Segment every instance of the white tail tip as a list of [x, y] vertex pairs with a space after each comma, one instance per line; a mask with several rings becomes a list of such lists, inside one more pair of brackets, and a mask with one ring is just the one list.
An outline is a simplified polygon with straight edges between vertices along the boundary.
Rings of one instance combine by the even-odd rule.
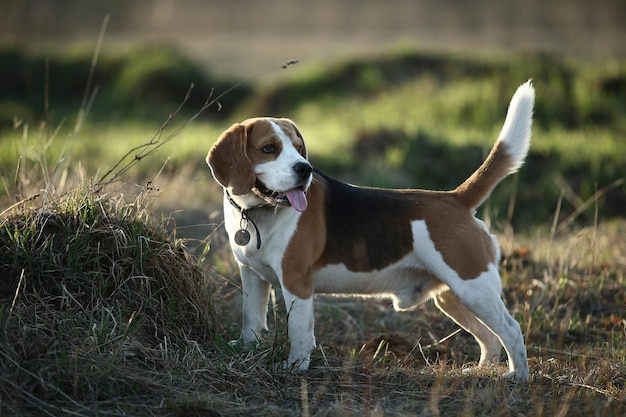
[[518, 87], [510, 102], [506, 118], [502, 129], [497, 140], [506, 143], [508, 152], [513, 158], [515, 163], [510, 172], [515, 172], [522, 164], [528, 152], [531, 136], [532, 119], [535, 95], [535, 91], [530, 80]]

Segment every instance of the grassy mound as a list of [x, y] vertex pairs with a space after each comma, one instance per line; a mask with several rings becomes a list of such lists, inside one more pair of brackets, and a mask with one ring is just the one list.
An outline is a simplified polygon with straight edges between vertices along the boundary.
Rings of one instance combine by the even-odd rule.
[[143, 397], [153, 397], [161, 382], [150, 374], [158, 370], [163, 371], [182, 360], [185, 352], [207, 344], [218, 327], [214, 287], [178, 242], [171, 242], [164, 228], [151, 222], [138, 202], [128, 204], [105, 195], [98, 196], [85, 191], [77, 191], [59, 201], [34, 210], [19, 210], [0, 219], [0, 278], [0, 394], [5, 410], [18, 413], [36, 409], [57, 414], [69, 403], [82, 404], [85, 409], [103, 408], [129, 397], [145, 406]]

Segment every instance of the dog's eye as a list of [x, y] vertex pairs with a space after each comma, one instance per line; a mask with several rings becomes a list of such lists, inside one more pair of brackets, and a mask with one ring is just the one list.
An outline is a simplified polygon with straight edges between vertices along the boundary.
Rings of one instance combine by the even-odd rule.
[[269, 144], [264, 146], [261, 148], [261, 151], [267, 154], [270, 154], [275, 152], [276, 150], [275, 146], [273, 144]]

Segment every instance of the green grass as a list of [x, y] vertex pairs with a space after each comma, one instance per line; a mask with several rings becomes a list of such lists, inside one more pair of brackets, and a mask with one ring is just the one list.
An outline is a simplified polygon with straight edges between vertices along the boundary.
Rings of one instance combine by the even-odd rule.
[[[78, 133], [67, 127], [67, 123], [55, 126], [49, 129], [45, 126], [33, 127], [24, 124], [13, 130], [0, 133], [0, 144], [3, 148], [3, 152], [0, 156], [0, 172], [5, 183], [4, 190], [0, 189], [0, 195], [11, 195], [7, 188], [11, 189], [20, 159], [22, 164], [34, 167], [38, 170], [41, 165], [57, 166], [57, 170], [68, 168], [74, 178], [80, 174], [88, 177], [101, 175], [132, 149], [141, 146], [152, 139], [172, 143], [163, 149], [158, 149], [145, 161], [134, 169], [131, 174], [138, 181], [149, 178], [164, 165], [166, 172], [178, 171], [188, 165], [205, 168], [204, 159], [208, 150], [203, 148], [210, 145], [221, 132], [217, 126], [203, 121], [197, 121], [187, 127], [188, 117], [179, 115], [162, 129], [160, 123], [139, 122], [131, 120], [120, 123], [88, 123], [82, 127]], [[139, 153], [139, 150], [129, 155], [129, 160]], [[185, 132], [183, 136], [178, 133], [182, 127]]]
[[[220, 132], [236, 121], [255, 115], [287, 116], [295, 120], [303, 132], [314, 164], [332, 174], [364, 185], [445, 189], [455, 187], [478, 166], [494, 142], [501, 127], [510, 98], [518, 85], [532, 77], [537, 91], [534, 136], [527, 164], [518, 176], [515, 197], [517, 216], [511, 217], [502, 212], [491, 213], [500, 221], [512, 222], [517, 228], [549, 222], [564, 183], [583, 201], [594, 197], [594, 192], [624, 177], [625, 159], [621, 138], [626, 132], [624, 92], [626, 75], [625, 63], [588, 64], [540, 55], [499, 56], [475, 58], [397, 51], [387, 55], [326, 66], [288, 70], [280, 83], [241, 86], [219, 100], [222, 107], [212, 106], [150, 160], [139, 165], [133, 177], [144, 181], [168, 160], [164, 173], [178, 172], [184, 169], [204, 169], [203, 158]], [[14, 103], [17, 122], [0, 131], [0, 172], [6, 184], [12, 182], [18, 156], [33, 159], [53, 135], [57, 135], [46, 157], [54, 159], [71, 151], [71, 160], [80, 162], [88, 176], [113, 163], [131, 147], [142, 143], [158, 132], [162, 121], [179, 106], [190, 81], [200, 77], [198, 69], [166, 49], [152, 49], [140, 55], [143, 59], [129, 60], [127, 56], [101, 59], [103, 68], [95, 71], [101, 78], [100, 90], [78, 133], [76, 120], [80, 107], [79, 94], [48, 93], [48, 112], [43, 112], [43, 97], [16, 102], [14, 97], [4, 101], [8, 115]], [[164, 133], [166, 137], [201, 107], [210, 92], [211, 79], [203, 79]], [[604, 217], [621, 217], [626, 200], [625, 185], [600, 195]], [[492, 207], [506, 207], [513, 192], [513, 181], [505, 181], [492, 196]], [[77, 58], [59, 58], [69, 70], [79, 66]], [[578, 210], [568, 199], [562, 209], [569, 214]], [[227, 81], [217, 84], [213, 97], [226, 90]], [[579, 216], [582, 225], [592, 220], [589, 210]], [[51, 72], [49, 81], [56, 85], [65, 81]], [[81, 79], [76, 76], [69, 91], [78, 91]], [[163, 82], [162, 74], [169, 74], [171, 80]], [[31, 116], [19, 116], [25, 107]], [[46, 88], [36, 83], [29, 88]], [[536, 205], [539, 196], [545, 204]], [[40, 62], [32, 56], [28, 62]]]
[[[0, 75], [11, 82], [5, 86], [0, 102], [0, 108], [4, 110], [0, 117], [0, 128], [10, 127], [14, 116], [36, 126], [42, 120], [53, 126], [68, 117], [73, 127], [81, 103], [88, 110], [92, 121], [123, 122], [133, 119], [160, 121], [181, 102], [192, 84], [194, 88], [193, 94], [187, 100], [190, 112], [201, 106], [213, 90], [220, 92], [231, 86], [236, 80], [214, 79], [206, 70], [171, 46], [160, 45], [155, 47], [129, 48], [113, 53], [95, 53], [85, 48], [73, 49], [51, 56], [29, 53], [10, 47], [0, 47]], [[243, 86], [222, 99], [224, 112], [212, 116], [226, 115], [237, 101], [248, 92], [249, 86]]]
[[[624, 131], [623, 65], [584, 66], [542, 56], [498, 57], [482, 60], [403, 52], [376, 59], [340, 63], [328, 68], [305, 68], [280, 85], [259, 87], [255, 94], [242, 96], [221, 120], [189, 119], [199, 104], [177, 113], [178, 98], [137, 112], [123, 106], [109, 113], [93, 105], [85, 123], [75, 128], [81, 94], [57, 107], [54, 99], [47, 117], [20, 101], [18, 107], [31, 112], [0, 132], [0, 170], [3, 192], [0, 219], [0, 413], [10, 415], [198, 415], [217, 416], [486, 415], [623, 416], [626, 410], [626, 324], [623, 313], [626, 283], [624, 201], [622, 135]], [[219, 193], [203, 160], [217, 135], [234, 120], [267, 113], [293, 118], [300, 125], [315, 164], [349, 181], [375, 185], [445, 188], [455, 186], [478, 165], [496, 137], [515, 87], [532, 75], [537, 89], [537, 110], [531, 154], [518, 178], [504, 182], [480, 212], [500, 235], [505, 302], [523, 328], [532, 376], [528, 385], [500, 380], [506, 364], [465, 374], [462, 369], [476, 364], [480, 348], [430, 304], [414, 312], [395, 313], [388, 301], [316, 298], [316, 348], [308, 373], [279, 369], [288, 349], [286, 314], [279, 290], [272, 296], [269, 331], [256, 346], [228, 345], [239, 334], [241, 287], [218, 220], [210, 218], [212, 234], [208, 243], [176, 240], [189, 232], [158, 214], [165, 205], [154, 183], [172, 183], [167, 207], [183, 210], [198, 207], [209, 213], [219, 206]], [[194, 258], [183, 245], [204, 247]], [[595, 192], [618, 180], [614, 188]]]

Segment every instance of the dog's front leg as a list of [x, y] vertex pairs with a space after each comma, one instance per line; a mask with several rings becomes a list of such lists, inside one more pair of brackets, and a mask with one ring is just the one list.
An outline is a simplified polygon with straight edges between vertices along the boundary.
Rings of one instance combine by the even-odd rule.
[[245, 342], [256, 342], [261, 332], [267, 330], [267, 314], [270, 291], [270, 284], [262, 279], [257, 273], [244, 265], [240, 265], [240, 271], [242, 283], [243, 295], [243, 323], [241, 337]]
[[314, 313], [313, 298], [312, 294], [308, 299], [302, 299], [292, 294], [287, 290], [283, 288], [283, 295], [286, 306], [288, 322], [288, 334], [290, 342], [290, 351], [287, 363], [287, 367], [294, 367], [301, 370], [308, 369], [310, 361], [310, 354], [315, 347], [314, 324]]

